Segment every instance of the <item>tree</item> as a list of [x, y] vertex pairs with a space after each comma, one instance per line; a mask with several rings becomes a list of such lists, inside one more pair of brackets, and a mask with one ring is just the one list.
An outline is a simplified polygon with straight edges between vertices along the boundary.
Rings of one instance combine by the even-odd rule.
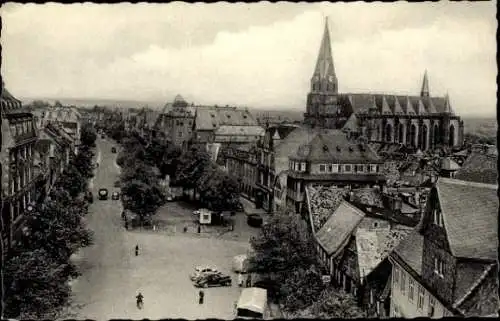
[[82, 175], [86, 178], [91, 178], [93, 175], [93, 167], [92, 160], [94, 156], [94, 153], [89, 146], [85, 145], [82, 145], [79, 149], [78, 155], [72, 160], [71, 165], [75, 166]]
[[201, 196], [202, 201], [209, 209], [216, 210], [236, 210], [240, 202], [239, 198], [240, 194], [239, 186], [236, 180], [223, 171], [211, 162], [206, 168], [196, 184]]
[[250, 263], [253, 271], [266, 273], [273, 272], [289, 272], [301, 267], [306, 269], [317, 262], [314, 242], [304, 223], [300, 217], [291, 211], [283, 211], [272, 216], [269, 222], [263, 225], [258, 236], [251, 239], [250, 242], [254, 252], [250, 259]]
[[352, 295], [340, 290], [329, 287], [321, 292], [316, 302], [312, 304], [311, 310], [316, 318], [339, 318], [343, 319], [360, 318], [364, 318], [368, 317], [366, 312], [362, 308], [358, 306], [356, 300]]
[[58, 186], [69, 192], [72, 197], [76, 197], [86, 189], [87, 182], [78, 169], [71, 163], [65, 170], [61, 176], [56, 184]]
[[54, 104], [54, 107], [63, 107], [62, 103], [58, 100], [56, 100]]
[[95, 129], [91, 126], [89, 124], [85, 124], [87, 125], [82, 126], [81, 132], [81, 136], [80, 138], [82, 145], [89, 147], [95, 147], [95, 142], [97, 138], [97, 134]]
[[25, 319], [52, 319], [54, 315], [50, 313], [65, 304], [71, 296], [71, 290], [67, 282], [67, 277], [68, 271], [75, 268], [67, 264], [60, 264], [56, 261], [43, 249], [37, 249], [32, 251], [24, 251], [13, 257], [8, 260], [3, 267], [7, 286], [6, 291], [6, 308], [4, 312], [6, 317]]
[[288, 274], [281, 286], [280, 297], [283, 298], [283, 304], [285, 309], [290, 312], [293, 312], [307, 308], [313, 303], [324, 288], [320, 273], [314, 265], [312, 265], [307, 269], [300, 267]]

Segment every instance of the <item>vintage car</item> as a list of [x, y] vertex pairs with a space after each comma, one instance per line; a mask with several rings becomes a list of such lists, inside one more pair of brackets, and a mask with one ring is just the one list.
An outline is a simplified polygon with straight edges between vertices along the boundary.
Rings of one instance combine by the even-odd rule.
[[195, 271], [190, 275], [190, 279], [193, 281], [207, 274], [219, 273], [219, 272], [216, 267], [208, 266], [197, 266], [199, 267], [195, 267]]
[[227, 286], [231, 286], [232, 284], [232, 280], [230, 276], [222, 274], [223, 273], [216, 273], [212, 274], [208, 274], [203, 276], [195, 281], [194, 284], [197, 287], [208, 287]]
[[111, 197], [113, 201], [114, 200], [119, 200], [120, 196], [120, 193], [116, 191], [114, 192], [113, 192]]
[[112, 153], [116, 153], [117, 152], [116, 147], [112, 147], [111, 150]]
[[249, 226], [256, 227], [261, 227], [263, 223], [263, 218], [258, 214], [249, 214], [247, 218], [247, 223]]
[[100, 191], [98, 193], [99, 197], [99, 200], [107, 200], [108, 198], [108, 190], [106, 188], [102, 188], [98, 190]]

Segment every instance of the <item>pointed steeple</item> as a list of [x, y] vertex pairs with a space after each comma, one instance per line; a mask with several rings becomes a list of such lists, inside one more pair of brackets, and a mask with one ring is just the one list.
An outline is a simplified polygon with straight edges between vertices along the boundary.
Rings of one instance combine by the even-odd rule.
[[332, 54], [330, 37], [328, 23], [328, 17], [325, 20], [325, 27], [323, 37], [320, 48], [315, 69], [313, 76], [311, 80], [311, 90], [324, 92], [337, 93], [338, 85], [334, 67]]
[[430, 96], [429, 87], [429, 83], [428, 78], [427, 71], [426, 69], [423, 77], [423, 81], [420, 96], [423, 97], [428, 97]]
[[454, 113], [451, 107], [449, 96], [449, 93], [447, 92], [445, 97], [445, 101], [444, 112], [445, 113], [453, 114]]

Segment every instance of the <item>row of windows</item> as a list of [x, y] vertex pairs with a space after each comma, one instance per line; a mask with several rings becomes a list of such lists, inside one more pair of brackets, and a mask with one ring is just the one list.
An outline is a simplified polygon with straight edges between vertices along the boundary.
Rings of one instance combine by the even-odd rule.
[[26, 121], [19, 122], [11, 125], [11, 128], [13, 132], [15, 132], [16, 137], [17, 136], [32, 132], [33, 131], [31, 121], [29, 120], [24, 120]]
[[443, 219], [442, 214], [438, 209], [434, 209], [432, 213], [433, 221], [434, 224], [439, 226], [444, 227], [444, 223]]
[[[425, 296], [426, 290], [420, 285], [416, 283], [410, 275], [408, 285], [408, 298], [410, 302], [415, 302], [415, 286], [416, 284], [417, 296], [417, 309], [422, 310], [424, 309]], [[406, 273], [397, 266], [394, 266], [393, 277], [392, 281], [393, 283], [393, 287], [395, 288], [399, 286], [400, 292], [403, 296], [406, 295], [406, 289], [407, 291], [406, 282]], [[433, 317], [435, 306], [435, 299], [429, 295], [428, 306], [428, 315]]]
[[306, 163], [304, 162], [298, 162], [290, 161], [289, 164], [289, 169], [292, 170], [300, 172], [305, 172], [306, 170]]
[[[177, 126], [183, 126], [184, 124], [184, 122], [177, 120], [176, 123]], [[191, 123], [193, 122], [189, 121], [186, 123], [190, 126], [193, 124]]]
[[378, 173], [380, 169], [379, 165], [371, 164], [366, 165], [358, 164], [355, 165], [351, 164], [320, 164], [319, 169], [320, 173], [344, 173], [342, 172], [351, 173]]

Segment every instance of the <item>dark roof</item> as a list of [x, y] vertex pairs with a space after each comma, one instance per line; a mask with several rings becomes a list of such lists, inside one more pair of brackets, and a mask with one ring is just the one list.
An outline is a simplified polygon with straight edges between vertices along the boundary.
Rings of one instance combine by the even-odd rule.
[[419, 275], [422, 276], [422, 268], [423, 248], [424, 238], [418, 231], [414, 230], [403, 240], [399, 244], [394, 250], [394, 253], [398, 255], [405, 263]]
[[472, 262], [462, 262], [458, 261], [456, 268], [456, 274], [455, 287], [453, 295], [453, 302], [456, 302], [464, 298], [481, 277], [481, 276], [491, 268], [492, 263]]
[[15, 110], [21, 109], [22, 107], [22, 102], [14, 97], [5, 87], [3, 81], [2, 83], [2, 87], [0, 99], [1, 109], [2, 114], [5, 114]]
[[497, 190], [497, 186], [461, 181], [452, 179], [440, 178], [437, 183], [436, 187], [443, 216], [444, 224], [452, 253], [455, 257], [493, 260], [497, 260], [498, 242], [498, 208], [499, 204]]
[[363, 212], [343, 200], [320, 230], [316, 233], [316, 237], [321, 246], [322, 246], [329, 255], [334, 255], [340, 251], [349, 241], [351, 236], [355, 231], [356, 227], [360, 223], [364, 216]]
[[221, 125], [238, 126], [258, 126], [258, 124], [250, 112], [246, 109], [238, 109], [234, 107], [217, 107], [214, 106], [210, 107], [197, 107], [196, 114], [196, 130], [208, 130], [212, 131], [218, 129]]
[[322, 162], [320, 161], [339, 163], [378, 163], [382, 161], [368, 144], [353, 139], [349, 139], [345, 133], [339, 130], [324, 130], [318, 132], [312, 140], [296, 151], [292, 158], [300, 160], [305, 160], [315, 162]]
[[300, 126], [302, 127], [297, 127], [290, 131], [286, 137], [282, 139], [274, 146], [275, 156], [276, 158], [283, 157], [288, 157], [296, 151], [298, 147], [311, 141], [315, 136], [319, 129], [313, 129], [309, 127], [305, 126]]

